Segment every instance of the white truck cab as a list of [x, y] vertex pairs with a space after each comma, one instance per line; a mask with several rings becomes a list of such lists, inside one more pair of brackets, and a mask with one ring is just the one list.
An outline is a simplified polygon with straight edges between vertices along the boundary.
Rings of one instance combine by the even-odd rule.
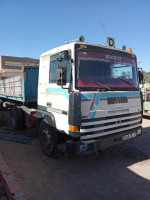
[[[107, 46], [103, 46], [84, 42], [84, 38], [82, 37], [76, 41], [68, 42], [62, 46], [50, 50], [42, 54], [40, 58], [38, 93], [38, 106], [37, 113], [39, 128], [39, 134], [42, 148], [45, 154], [51, 157], [55, 155], [57, 147], [65, 151], [79, 155], [93, 153], [119, 143], [136, 138], [141, 135], [142, 131], [141, 124], [141, 96], [139, 86], [139, 81], [136, 56], [131, 52], [121, 49], [116, 49], [113, 43], [109, 41]], [[66, 139], [60, 139], [60, 137]]]

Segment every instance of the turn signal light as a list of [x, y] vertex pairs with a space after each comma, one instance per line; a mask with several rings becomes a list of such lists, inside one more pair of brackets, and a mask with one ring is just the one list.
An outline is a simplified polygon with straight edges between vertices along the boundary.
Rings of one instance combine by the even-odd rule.
[[128, 48], [128, 51], [131, 52], [132, 52], [132, 48]]
[[78, 126], [69, 125], [69, 130], [73, 132], [79, 131], [78, 130]]

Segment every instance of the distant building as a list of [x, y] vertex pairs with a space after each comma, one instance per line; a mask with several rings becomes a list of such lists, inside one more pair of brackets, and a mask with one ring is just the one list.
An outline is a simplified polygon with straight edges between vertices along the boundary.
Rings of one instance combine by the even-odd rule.
[[39, 59], [35, 59], [26, 57], [20, 57], [4, 56], [0, 56], [0, 78], [5, 78], [15, 76], [19, 74], [20, 74], [21, 71], [23, 66], [39, 66]]

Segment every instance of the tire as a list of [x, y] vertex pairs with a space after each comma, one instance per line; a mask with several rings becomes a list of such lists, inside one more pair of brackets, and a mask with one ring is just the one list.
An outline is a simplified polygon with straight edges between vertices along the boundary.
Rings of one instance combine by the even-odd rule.
[[21, 108], [17, 107], [12, 107], [11, 112], [11, 124], [13, 129], [18, 130], [22, 130], [24, 127], [24, 121], [23, 112]]
[[47, 124], [46, 121], [43, 120], [40, 124], [39, 129], [39, 135], [41, 147], [42, 150], [45, 155], [52, 158], [55, 158], [57, 153], [57, 144], [58, 142], [57, 131], [52, 127]]
[[0, 110], [3, 110], [3, 102], [0, 98]]

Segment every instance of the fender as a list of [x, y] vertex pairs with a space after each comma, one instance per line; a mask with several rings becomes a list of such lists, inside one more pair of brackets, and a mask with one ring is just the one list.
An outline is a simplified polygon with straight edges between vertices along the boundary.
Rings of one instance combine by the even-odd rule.
[[37, 113], [37, 131], [39, 129], [39, 125], [40, 123], [43, 119], [46, 120], [47, 124], [48, 124], [53, 127], [56, 128], [56, 123], [54, 115], [50, 112], [47, 112], [47, 108], [43, 106], [38, 106]]

